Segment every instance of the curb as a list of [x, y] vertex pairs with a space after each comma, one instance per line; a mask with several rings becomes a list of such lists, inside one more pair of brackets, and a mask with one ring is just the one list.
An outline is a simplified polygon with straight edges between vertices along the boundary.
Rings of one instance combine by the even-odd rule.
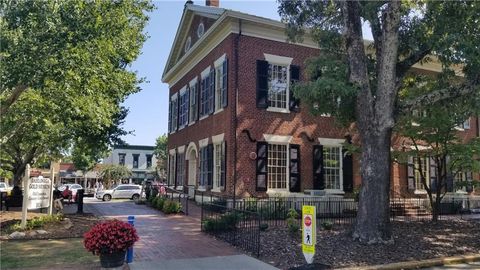
[[449, 264], [468, 263], [473, 262], [480, 261], [480, 254], [467, 254], [465, 255], [449, 257], [443, 257], [439, 258], [416, 261], [409, 261], [379, 265], [360, 267], [356, 267], [338, 268], [344, 270], [399, 270], [416, 269], [428, 267], [448, 265]]

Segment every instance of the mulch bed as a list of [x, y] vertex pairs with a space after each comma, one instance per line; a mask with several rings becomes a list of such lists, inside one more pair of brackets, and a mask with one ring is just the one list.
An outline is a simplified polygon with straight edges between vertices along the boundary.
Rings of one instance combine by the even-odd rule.
[[[331, 266], [330, 268], [373, 265], [414, 260], [418, 260], [480, 252], [480, 221], [453, 220], [445, 220], [434, 224], [427, 222], [403, 222], [397, 221], [393, 223], [394, 244], [386, 245], [364, 245], [352, 240], [350, 226], [334, 226], [333, 230], [327, 231], [319, 229], [317, 235], [316, 253], [314, 259], [314, 264]], [[285, 227], [272, 227], [261, 233], [261, 240], [260, 259], [279, 268], [284, 269], [294, 268], [301, 269], [305, 262], [301, 249], [301, 238], [300, 233], [296, 236], [292, 236]]]
[[[64, 215], [65, 220], [57, 223], [50, 223], [45, 225], [41, 228], [38, 228], [34, 230], [44, 230], [48, 232], [47, 234], [32, 234], [31, 231], [24, 231], [27, 235], [20, 239], [24, 240], [39, 239], [51, 239], [70, 238], [74, 238], [83, 237], [83, 234], [87, 232], [90, 228], [90, 227], [99, 222], [103, 220], [91, 214], [85, 213], [87, 214], [68, 214]], [[19, 219], [10, 219], [8, 220], [2, 220], [1, 224], [0, 233], [0, 239], [3, 240], [12, 240], [8, 238], [8, 234], [12, 231], [8, 231], [8, 227], [20, 221]]]

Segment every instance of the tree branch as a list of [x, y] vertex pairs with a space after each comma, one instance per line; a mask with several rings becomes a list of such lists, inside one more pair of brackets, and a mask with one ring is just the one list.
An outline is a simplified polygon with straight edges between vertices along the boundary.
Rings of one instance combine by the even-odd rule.
[[422, 95], [414, 99], [403, 102], [400, 106], [400, 110], [403, 114], [411, 111], [411, 110], [433, 104], [443, 100], [452, 99], [472, 94], [480, 90], [480, 76], [476, 80], [466, 82], [459, 86], [452, 86]]
[[397, 76], [398, 78], [402, 78], [406, 73], [413, 65], [420, 61], [424, 58], [429, 54], [431, 53], [432, 47], [430, 46], [423, 45], [423, 47], [413, 53], [403, 60], [397, 63]]
[[11, 106], [19, 97], [27, 88], [27, 86], [25, 85], [19, 85], [15, 87], [10, 95], [0, 107], [0, 116], [5, 114]]

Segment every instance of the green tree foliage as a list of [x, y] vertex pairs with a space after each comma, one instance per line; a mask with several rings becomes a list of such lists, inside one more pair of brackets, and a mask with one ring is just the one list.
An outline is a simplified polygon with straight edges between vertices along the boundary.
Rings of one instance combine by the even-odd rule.
[[120, 180], [125, 179], [131, 176], [132, 173], [131, 170], [124, 166], [115, 164], [104, 164], [100, 166], [98, 170], [99, 174], [107, 188], [111, 187], [115, 182], [116, 181]]
[[[308, 63], [309, 82], [296, 86], [294, 92], [313, 112], [330, 114], [345, 122], [355, 121], [362, 149], [360, 169], [362, 180], [358, 214], [353, 236], [365, 243], [392, 242], [389, 205], [391, 142], [393, 129], [400, 115], [426, 105], [467, 95], [472, 96], [478, 94], [480, 81], [480, 1], [340, 1], [280, 0], [279, 12], [287, 27], [287, 32], [292, 40], [300, 40], [307, 32], [317, 41], [321, 49], [321, 55]], [[415, 64], [432, 62], [438, 61], [443, 74], [464, 73], [462, 79], [450, 80], [449, 86], [408, 99], [400, 98], [400, 92], [406, 85], [406, 76], [410, 74]], [[369, 23], [374, 41], [367, 44], [363, 39], [362, 22]]]
[[160, 179], [166, 179], [167, 169], [168, 152], [167, 147], [167, 136], [168, 135], [165, 134], [161, 135], [156, 139], [156, 143], [154, 153], [157, 159], [157, 168], [156, 166], [157, 173]]
[[128, 112], [120, 105], [128, 95], [139, 91], [138, 85], [141, 81], [135, 73], [126, 69], [138, 56], [143, 43], [147, 37], [143, 30], [148, 19], [146, 12], [151, 11], [153, 7], [148, 1], [140, 0], [112, 1], [7, 1], [1, 2], [0, 35], [0, 87], [1, 125], [0, 138], [3, 168], [13, 172], [15, 184], [19, 182], [25, 166], [43, 155], [63, 153], [74, 145], [73, 151], [76, 155], [77, 164], [81, 167], [89, 167], [109, 145], [115, 143], [124, 132], [120, 126]]
[[[412, 112], [400, 116], [395, 129], [396, 133], [407, 140], [403, 142], [409, 150], [395, 152], [398, 162], [406, 163], [408, 156], [428, 159], [436, 165], [435, 170], [436, 182], [431, 184], [424, 171], [431, 173], [432, 167], [422, 168], [423, 163], [419, 163], [418, 171], [424, 188], [427, 192], [433, 213], [432, 217], [433, 221], [437, 221], [441, 202], [447, 191], [447, 181], [459, 173], [474, 173], [480, 171], [480, 138], [464, 138], [463, 124], [470, 116], [480, 114], [480, 97], [472, 95], [451, 100], [443, 100], [417, 109]], [[432, 92], [440, 88], [448, 87], [456, 79], [443, 74], [435, 78], [412, 75], [407, 78], [406, 88], [400, 91], [401, 98], [406, 100], [415, 98], [419, 95]], [[468, 179], [472, 181], [464, 181], [456, 184], [461, 186], [474, 186], [478, 182]]]

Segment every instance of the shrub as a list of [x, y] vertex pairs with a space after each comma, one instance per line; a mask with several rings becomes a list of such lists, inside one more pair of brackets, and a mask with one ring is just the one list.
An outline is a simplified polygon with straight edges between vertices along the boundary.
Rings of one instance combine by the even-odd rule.
[[300, 225], [298, 223], [298, 219], [299, 215], [295, 209], [294, 208], [290, 208], [287, 214], [287, 224], [288, 230], [290, 233], [291, 234], [296, 234], [298, 233], [300, 229]]
[[156, 199], [154, 201], [154, 207], [159, 210], [162, 211], [163, 211], [163, 210], [166, 200], [164, 197], [156, 197]]
[[26, 229], [22, 229], [20, 226], [20, 222], [11, 225], [11, 227], [6, 231], [14, 231], [31, 230], [40, 228], [49, 223], [56, 223], [62, 221], [64, 218], [64, 216], [60, 214], [55, 214], [57, 215], [49, 215], [40, 217], [36, 217], [27, 221], [25, 228]]
[[128, 223], [117, 220], [112, 220], [100, 223], [93, 226], [88, 232], [84, 234], [84, 245], [86, 249], [94, 254], [94, 255], [121, 252], [125, 251], [135, 243], [139, 238], [134, 227]]
[[182, 207], [182, 206], [179, 202], [175, 201], [168, 200], [164, 200], [162, 212], [163, 211], [165, 214], [178, 213], [181, 211]]
[[206, 232], [219, 231], [223, 231], [234, 230], [239, 221], [241, 220], [242, 216], [237, 213], [231, 212], [223, 215], [216, 219], [212, 218], [206, 218], [203, 222], [203, 228]]
[[333, 227], [333, 223], [329, 221], [324, 221], [326, 222], [321, 223], [321, 227], [325, 230], [332, 230]]
[[266, 231], [268, 228], [269, 227], [268, 223], [261, 223], [259, 227], [260, 230], [262, 231]]

